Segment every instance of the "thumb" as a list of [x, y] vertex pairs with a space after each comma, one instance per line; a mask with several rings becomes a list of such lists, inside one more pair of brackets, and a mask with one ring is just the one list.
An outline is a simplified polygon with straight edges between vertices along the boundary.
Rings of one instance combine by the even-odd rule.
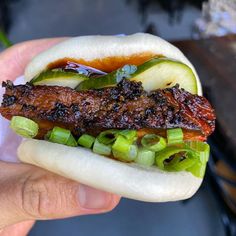
[[0, 225], [0, 229], [6, 226], [22, 221], [36, 219], [47, 219], [62, 218], [79, 215], [88, 214], [93, 214], [105, 212], [113, 209], [118, 204], [119, 200], [118, 196], [95, 189], [89, 187], [53, 174], [40, 168], [24, 164], [5, 163], [0, 161]]

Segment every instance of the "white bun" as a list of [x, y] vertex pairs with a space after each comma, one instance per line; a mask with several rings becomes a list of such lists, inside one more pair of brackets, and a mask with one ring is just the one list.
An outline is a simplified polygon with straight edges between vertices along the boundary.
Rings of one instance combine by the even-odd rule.
[[186, 199], [192, 196], [197, 190], [202, 182], [201, 178], [194, 177], [190, 172], [168, 172], [162, 171], [155, 167], [149, 168], [140, 167], [135, 164], [127, 164], [98, 155], [85, 148], [72, 148], [64, 145], [56, 144], [44, 141], [30, 139], [23, 142], [18, 149], [18, 155], [21, 161], [35, 165], [84, 184], [123, 196], [129, 198], [143, 201], [154, 202], [162, 202]]
[[[145, 201], [156, 202], [161, 202], [181, 200], [191, 197], [197, 190], [202, 182], [201, 178], [194, 177], [190, 172], [165, 172], [160, 170], [156, 167], [148, 168], [141, 167], [135, 164], [122, 163], [96, 154], [84, 148], [74, 148], [39, 140], [27, 140], [20, 145], [18, 151], [18, 155], [21, 161], [33, 164], [58, 174], [91, 186], [129, 198]], [[25, 77], [26, 81], [30, 81], [33, 77], [37, 75], [42, 71], [46, 69], [49, 64], [63, 58], [71, 58], [77, 60], [91, 61], [98, 60], [104, 62], [106, 58], [115, 57], [128, 58], [137, 55], [148, 53], [155, 55], [162, 55], [182, 62], [191, 67], [197, 79], [198, 93], [200, 96], [202, 92], [200, 82], [194, 68], [181, 51], [161, 38], [148, 34], [139, 33], [128, 36], [84, 36], [69, 39], [36, 56], [29, 64], [25, 71]]]
[[180, 61], [188, 65], [193, 71], [197, 79], [198, 94], [201, 95], [202, 93], [201, 83], [200, 82], [197, 74], [193, 66], [180, 50], [168, 42], [156, 36], [150, 34], [140, 33], [126, 36], [81, 36], [72, 38], [60, 43], [46, 51], [38, 55], [30, 62], [26, 68], [25, 73], [25, 77], [26, 81], [30, 81], [33, 77], [37, 75], [41, 72], [46, 69], [49, 64], [63, 58], [68, 58], [87, 61], [100, 60], [111, 57], [128, 57], [132, 55], [136, 55], [144, 53], [151, 53], [157, 55], [162, 55], [166, 57]]

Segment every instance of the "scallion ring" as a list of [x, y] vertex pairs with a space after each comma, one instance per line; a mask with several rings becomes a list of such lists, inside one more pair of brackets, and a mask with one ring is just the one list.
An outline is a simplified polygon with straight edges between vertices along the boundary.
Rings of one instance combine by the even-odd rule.
[[116, 158], [123, 161], [128, 161], [128, 162], [132, 161], [136, 158], [138, 151], [138, 150], [137, 146], [130, 143], [130, 141], [123, 136], [122, 135], [118, 135], [116, 139], [116, 140], [112, 146], [112, 152], [115, 158]]
[[174, 157], [169, 163], [165, 165], [165, 169], [169, 171], [182, 171], [187, 169], [194, 165], [198, 160], [194, 157], [195, 156], [190, 154], [192, 153], [187, 152], [182, 156], [181, 154]]
[[66, 143], [65, 145], [69, 146], [74, 147], [78, 146], [76, 141], [73, 135], [71, 133], [69, 137], [69, 138]]
[[192, 141], [190, 142], [186, 142], [186, 145], [193, 150], [199, 154], [199, 159], [202, 163], [206, 163], [208, 161], [210, 152], [210, 146], [206, 143], [199, 141]]
[[126, 139], [130, 141], [130, 143], [132, 143], [137, 140], [137, 131], [135, 130], [123, 130], [119, 132], [119, 135], [121, 135], [125, 137]]
[[167, 129], [167, 137], [168, 145], [173, 144], [182, 143], [183, 141], [183, 132], [181, 128], [175, 128], [173, 129]]
[[111, 155], [111, 145], [106, 145], [102, 143], [100, 143], [98, 139], [95, 139], [95, 141], [93, 145], [93, 152], [98, 154], [107, 156]]
[[148, 166], [152, 166], [154, 164], [155, 160], [155, 152], [152, 151], [145, 148], [139, 148], [137, 156], [134, 161], [135, 162], [141, 165]]
[[141, 139], [141, 143], [143, 146], [144, 147], [152, 151], [156, 152], [161, 150], [165, 148], [166, 146], [166, 140], [162, 137], [155, 134], [147, 134]]
[[100, 133], [97, 138], [99, 142], [106, 145], [111, 144], [115, 141], [116, 137], [116, 133], [117, 135], [120, 131], [119, 130], [111, 129], [112, 130], [107, 130]]
[[78, 140], [78, 144], [82, 146], [87, 148], [91, 148], [95, 140], [95, 137], [92, 136], [87, 134], [83, 134], [83, 136], [82, 134]]
[[[189, 153], [191, 153], [192, 155], [193, 151], [189, 148], [181, 148], [173, 146], [169, 146], [163, 150], [156, 153], [156, 164], [160, 169], [165, 170], [168, 165], [168, 160], [173, 170], [175, 167], [175, 165], [177, 165], [183, 157], [182, 153], [183, 155], [184, 153], [185, 158], [188, 158]], [[173, 159], [177, 157], [178, 158], [176, 162], [175, 163]], [[193, 162], [192, 164], [194, 164]]]
[[56, 143], [63, 144], [69, 146], [77, 146], [77, 142], [76, 141], [71, 133], [71, 131], [60, 127], [55, 126], [51, 132], [50, 130], [47, 136], [49, 141]]
[[191, 172], [194, 176], [202, 178], [204, 177], [206, 167], [206, 163], [203, 163], [199, 161], [198, 160], [195, 164], [185, 170]]
[[17, 134], [26, 138], [34, 138], [38, 133], [39, 127], [37, 123], [30, 119], [20, 116], [13, 116], [11, 120], [10, 125], [11, 129], [17, 133]]

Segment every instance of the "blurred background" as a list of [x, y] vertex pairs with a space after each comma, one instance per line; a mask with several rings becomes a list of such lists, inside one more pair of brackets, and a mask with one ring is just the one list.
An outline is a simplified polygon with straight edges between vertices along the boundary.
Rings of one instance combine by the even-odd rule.
[[206, 96], [215, 107], [218, 121], [215, 133], [209, 140], [212, 148], [207, 173], [202, 186], [196, 195], [189, 200], [171, 203], [145, 203], [126, 199], [122, 199], [120, 204], [114, 211], [102, 215], [77, 217], [64, 220], [42, 221], [37, 223], [29, 235], [31, 236], [52, 235], [62, 236], [69, 235], [80, 235], [84, 236], [93, 235], [133, 235], [137, 236], [146, 235], [151, 235], [211, 236], [236, 235], [235, 217], [236, 207], [236, 156], [235, 152], [236, 140], [235, 106], [236, 94], [236, 0], [230, 0], [139, 0], [21, 0], [0, 0], [0, 51], [6, 47], [19, 42], [32, 39], [62, 36], [73, 36], [93, 34], [129, 34], [137, 32], [147, 32], [164, 38], [173, 43], [182, 50], [195, 66], [201, 79]]

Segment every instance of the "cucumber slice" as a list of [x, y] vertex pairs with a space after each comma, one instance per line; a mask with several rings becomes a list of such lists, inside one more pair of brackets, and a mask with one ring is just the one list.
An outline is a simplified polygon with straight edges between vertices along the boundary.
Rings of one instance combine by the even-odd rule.
[[89, 78], [84, 75], [78, 74], [79, 73], [60, 71], [46, 71], [41, 73], [40, 74], [29, 82], [33, 84], [34, 85], [41, 85], [56, 86], [60, 86], [69, 87], [74, 89], [77, 86], [83, 81]]
[[131, 80], [136, 81], [140, 81], [146, 91], [151, 91], [157, 89], [161, 89], [169, 87], [173, 87], [174, 85], [179, 84], [180, 88], [184, 88], [187, 91], [193, 94], [197, 94], [198, 91], [196, 78], [191, 68], [184, 64], [178, 61], [173, 60], [164, 58], [155, 58], [139, 66], [136, 72], [131, 76]]
[[137, 66], [133, 65], [125, 65], [125, 66], [104, 76], [96, 78], [91, 78], [79, 84], [76, 88], [77, 91], [83, 90], [94, 89], [98, 89], [108, 87], [112, 87], [117, 85], [121, 80], [131, 78], [133, 73], [137, 70]]

